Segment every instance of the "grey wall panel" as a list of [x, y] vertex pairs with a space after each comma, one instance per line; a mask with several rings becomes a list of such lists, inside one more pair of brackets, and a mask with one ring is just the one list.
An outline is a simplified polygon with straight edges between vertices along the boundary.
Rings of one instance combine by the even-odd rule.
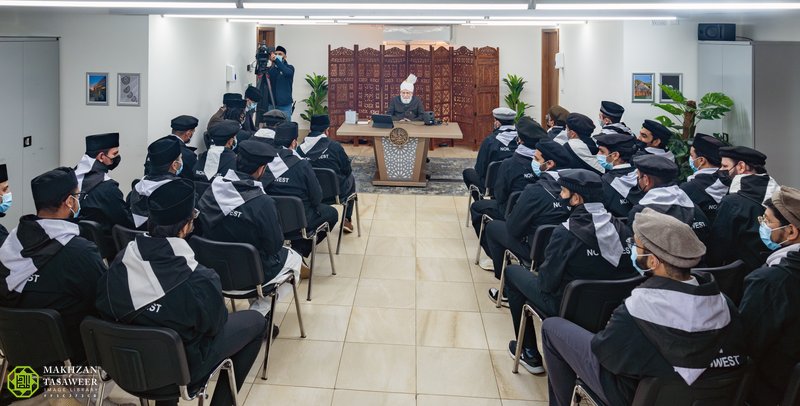
[[23, 186], [25, 182], [23, 171], [23, 160], [21, 156], [23, 124], [22, 120], [23, 112], [23, 50], [24, 44], [20, 42], [0, 42], [0, 96], [0, 122], [3, 126], [0, 130], [0, 162], [8, 165], [9, 183], [15, 200], [6, 216], [0, 219], [0, 223], [10, 230], [18, 224], [18, 219], [23, 213]]

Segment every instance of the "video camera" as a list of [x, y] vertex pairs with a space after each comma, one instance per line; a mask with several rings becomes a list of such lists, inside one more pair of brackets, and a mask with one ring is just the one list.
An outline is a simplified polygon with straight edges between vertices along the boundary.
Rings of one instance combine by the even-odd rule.
[[267, 71], [268, 67], [268, 64], [270, 60], [270, 56], [275, 52], [275, 48], [268, 46], [263, 42], [258, 48], [256, 54], [256, 74], [261, 74]]

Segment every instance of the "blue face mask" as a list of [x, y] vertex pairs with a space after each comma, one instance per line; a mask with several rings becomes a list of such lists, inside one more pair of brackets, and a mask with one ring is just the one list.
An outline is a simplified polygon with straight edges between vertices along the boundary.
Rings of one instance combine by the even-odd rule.
[[689, 165], [693, 172], [697, 172], [698, 170], [699, 169], [695, 166], [695, 162], [694, 159], [690, 156], [688, 161], [689, 163]]
[[607, 170], [609, 170], [613, 169], [613, 164], [609, 163], [607, 160], [607, 155], [597, 154], [599, 155], [596, 155], [597, 160], [601, 166], [602, 167]]
[[12, 204], [12, 193], [7, 193], [2, 196], [2, 203], [0, 203], [0, 213], [6, 213], [10, 208]]
[[281, 61], [283, 61], [283, 56], [279, 55], [275, 55], [276, 60]]
[[769, 250], [774, 251], [780, 248], [782, 243], [776, 243], [771, 240], [771, 235], [773, 231], [783, 228], [788, 227], [785, 226], [773, 229], [769, 228], [766, 224], [762, 223], [759, 226], [759, 235], [762, 241]]
[[[647, 271], [650, 271], [650, 269], [642, 269], [637, 263], [638, 255], [637, 251], [638, 251], [636, 247], [632, 247], [630, 256], [632, 263], [634, 267], [640, 274], [644, 276]], [[641, 256], [644, 257], [652, 255], [653, 254], [646, 254]]]
[[79, 206], [77, 211], [73, 211], [71, 207], [69, 211], [73, 213], [73, 218], [78, 218], [81, 210], [80, 202], [79, 202], [78, 198], [73, 195], [69, 196], [74, 199]]
[[538, 177], [540, 177], [542, 173], [541, 167], [541, 163], [540, 165], [534, 158], [531, 163], [531, 167], [535, 176]]
[[253, 103], [248, 106], [247, 107], [247, 111], [250, 111], [256, 109], [257, 105], [257, 103]]

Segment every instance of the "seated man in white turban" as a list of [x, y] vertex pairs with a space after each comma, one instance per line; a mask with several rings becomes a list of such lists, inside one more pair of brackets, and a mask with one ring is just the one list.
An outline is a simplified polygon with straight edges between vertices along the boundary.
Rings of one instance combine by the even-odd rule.
[[387, 114], [392, 116], [393, 121], [417, 121], [421, 120], [424, 109], [421, 99], [413, 95], [414, 91], [414, 84], [417, 79], [415, 75], [410, 74], [405, 81], [401, 83], [400, 89], [400, 95], [390, 100]]

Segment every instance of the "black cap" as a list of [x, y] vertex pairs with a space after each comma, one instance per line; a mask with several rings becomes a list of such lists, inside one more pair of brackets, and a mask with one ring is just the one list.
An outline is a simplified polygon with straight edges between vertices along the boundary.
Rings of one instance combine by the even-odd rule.
[[587, 203], [602, 201], [603, 196], [603, 190], [602, 192], [603, 183], [600, 175], [594, 172], [584, 169], [566, 169], [559, 172], [559, 177], [558, 181], [560, 185], [568, 189], [572, 192], [580, 194]]
[[310, 124], [310, 130], [312, 131], [323, 132], [330, 126], [330, 122], [329, 115], [325, 114], [326, 115], [315, 115], [311, 117]]
[[642, 126], [649, 131], [653, 136], [653, 137], [661, 140], [661, 147], [664, 148], [669, 140], [672, 136], [672, 131], [657, 121], [647, 119], [649, 120], [645, 120]]
[[699, 133], [695, 135], [691, 146], [694, 147], [696, 155], [707, 159], [711, 163], [715, 165], [721, 165], [721, 159], [719, 153], [720, 148], [725, 147], [725, 143], [715, 137], [705, 134]]
[[85, 138], [86, 152], [91, 152], [105, 150], [117, 147], [119, 147], [119, 133], [105, 133], [103, 134], [90, 135]]
[[223, 105], [229, 106], [229, 103], [243, 99], [242, 95], [238, 93], [225, 93], [223, 96]]
[[298, 124], [294, 122], [285, 122], [278, 125], [274, 128], [275, 134], [275, 144], [278, 146], [288, 147], [292, 141], [298, 139]]
[[177, 137], [169, 135], [161, 138], [155, 141], [148, 146], [147, 151], [148, 151], [147, 158], [152, 165], [159, 166], [174, 162], [181, 154], [181, 146], [182, 142]]
[[535, 145], [541, 140], [547, 138], [547, 133], [541, 125], [530, 117], [524, 116], [518, 120], [516, 125], [517, 133], [522, 143], [529, 147], [533, 147]]
[[647, 175], [654, 176], [665, 182], [670, 182], [677, 178], [679, 171], [677, 164], [670, 159], [663, 156], [651, 154], [644, 154], [642, 155], [638, 155], [633, 158], [633, 163], [640, 173]]
[[261, 101], [262, 97], [262, 95], [259, 89], [253, 86], [248, 86], [245, 92], [245, 98], [253, 101], [257, 103]]
[[264, 113], [262, 122], [264, 123], [267, 128], [273, 128], [279, 124], [287, 121], [287, 117], [285, 113], [280, 110], [274, 109]]
[[541, 141], [536, 145], [536, 149], [540, 152], [545, 161], [551, 160], [555, 162], [557, 168], [560, 169], [568, 168], [570, 166], [571, 160], [570, 156], [562, 145], [552, 140], [547, 139]]
[[751, 148], [740, 146], [736, 146], [732, 147], [723, 147], [719, 149], [719, 154], [720, 158], [726, 157], [738, 161], [743, 161], [750, 165], [755, 165], [764, 166], [766, 163], [767, 156], [756, 150]]
[[287, 54], [286, 49], [282, 46], [278, 45], [280, 46], [277, 46], [275, 50], [276, 52], [279, 51], [284, 52], [282, 53]]
[[157, 225], [174, 225], [188, 219], [192, 216], [195, 205], [195, 187], [193, 182], [187, 179], [182, 178], [178, 178], [167, 183], [156, 189], [150, 196], [147, 203], [150, 221]]
[[208, 131], [210, 136], [213, 141], [214, 145], [222, 146], [229, 140], [237, 134], [241, 128], [240, 124], [234, 120], [224, 120], [212, 126]]
[[614, 102], [608, 101], [602, 101], [601, 104], [600, 112], [605, 115], [609, 117], [620, 118], [623, 116], [625, 109], [620, 105]]
[[580, 136], [590, 136], [595, 129], [595, 125], [592, 120], [588, 117], [582, 114], [578, 113], [570, 113], [567, 117], [566, 122], [566, 126], [571, 130], [576, 132]]
[[195, 117], [187, 115], [181, 115], [171, 120], [171, 129], [178, 131], [185, 131], [195, 129], [198, 125], [199, 120]]
[[635, 145], [635, 138], [628, 134], [612, 133], [608, 134], [600, 134], [595, 137], [596, 144], [607, 148], [610, 152], [618, 151], [622, 149], [632, 149]]
[[7, 165], [5, 164], [0, 164], [0, 183], [8, 181], [9, 177], [8, 179]]
[[272, 161], [274, 157], [278, 156], [278, 151], [271, 145], [267, 143], [258, 141], [253, 139], [249, 139], [238, 144], [237, 151], [239, 156], [246, 159], [251, 162], [261, 165], [266, 164]]
[[44, 173], [36, 177], [31, 180], [31, 189], [34, 202], [37, 210], [43, 207], [47, 204], [64, 199], [71, 193], [78, 188], [78, 183], [77, 178], [73, 169], [66, 167], [60, 167]]

